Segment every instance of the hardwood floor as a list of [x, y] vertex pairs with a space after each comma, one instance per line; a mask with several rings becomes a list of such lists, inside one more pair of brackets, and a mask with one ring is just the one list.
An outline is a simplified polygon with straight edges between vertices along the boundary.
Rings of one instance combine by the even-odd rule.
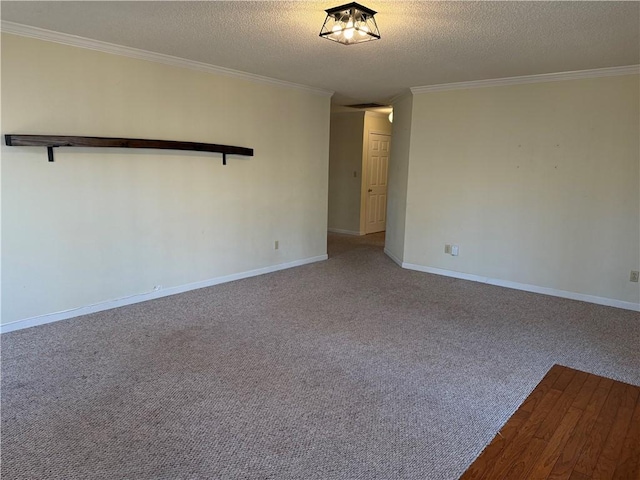
[[461, 478], [465, 480], [495, 479], [524, 480], [562, 479], [575, 480], [600, 479], [640, 480], [640, 387], [627, 384], [555, 364], [525, 401]]

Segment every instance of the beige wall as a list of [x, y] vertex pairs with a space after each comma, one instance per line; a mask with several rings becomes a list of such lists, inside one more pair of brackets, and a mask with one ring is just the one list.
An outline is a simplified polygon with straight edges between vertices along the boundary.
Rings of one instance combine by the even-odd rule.
[[340, 112], [331, 114], [329, 169], [328, 228], [333, 231], [355, 234], [360, 234], [360, 214], [363, 144], [364, 118], [364, 111], [357, 111], [353, 112]]
[[[404, 261], [408, 263], [638, 304], [640, 300], [639, 285], [629, 281], [630, 270], [638, 270], [640, 265], [640, 211], [639, 76], [623, 76], [429, 93], [414, 96], [408, 183]], [[460, 254], [457, 258], [444, 254], [444, 243], [459, 244]]]
[[[2, 39], [2, 133], [21, 133], [114, 136], [208, 142], [255, 148], [254, 158], [231, 157], [223, 168], [219, 154], [148, 150], [56, 149], [56, 163], [48, 164], [45, 148], [2, 147], [2, 323], [10, 322], [151, 291], [156, 284], [168, 288], [242, 272], [319, 257], [326, 254], [328, 150], [330, 98], [297, 89], [275, 86], [3, 34]], [[279, 240], [280, 250], [274, 250], [274, 240]]]
[[397, 100], [393, 106], [394, 117], [393, 132], [390, 155], [392, 160], [389, 165], [388, 186], [387, 218], [385, 240], [385, 251], [397, 262], [402, 263], [404, 256], [405, 224], [406, 214], [407, 190], [411, 135], [413, 98], [410, 93]]

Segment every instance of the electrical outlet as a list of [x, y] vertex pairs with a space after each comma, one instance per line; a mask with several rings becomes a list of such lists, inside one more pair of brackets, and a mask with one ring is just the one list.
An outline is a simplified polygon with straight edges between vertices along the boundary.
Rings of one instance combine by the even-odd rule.
[[451, 245], [451, 255], [454, 256], [458, 256], [459, 252], [459, 246], [457, 245]]
[[275, 240], [274, 245], [274, 249], [277, 250], [279, 249], [279, 241], [277, 240]]
[[639, 282], [640, 272], [638, 271], [631, 271], [630, 276], [630, 281], [633, 282]]
[[451, 245], [449, 244], [445, 244], [444, 253], [447, 254], [451, 254]]

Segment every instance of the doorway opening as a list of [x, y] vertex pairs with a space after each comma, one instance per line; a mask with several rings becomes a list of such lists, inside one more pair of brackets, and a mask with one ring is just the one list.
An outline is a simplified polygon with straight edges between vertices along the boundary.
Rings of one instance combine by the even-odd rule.
[[[377, 243], [384, 247], [384, 233], [386, 229], [387, 195], [387, 179], [390, 157], [392, 126], [390, 118], [391, 107], [385, 107], [384, 111], [356, 110], [346, 107], [332, 107], [329, 164], [328, 232], [332, 233], [355, 236], [362, 236], [381, 233], [380, 239], [362, 240]], [[354, 245], [359, 243], [353, 240]]]
[[385, 232], [381, 232], [360, 236], [349, 235], [329, 232], [327, 239], [327, 253], [330, 258], [334, 258], [346, 254], [352, 254], [357, 252], [355, 251], [372, 250], [376, 251], [383, 256], [385, 241]]

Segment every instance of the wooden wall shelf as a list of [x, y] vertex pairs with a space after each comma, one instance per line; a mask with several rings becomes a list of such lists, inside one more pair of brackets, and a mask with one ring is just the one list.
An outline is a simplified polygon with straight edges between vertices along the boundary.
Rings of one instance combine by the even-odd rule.
[[124, 138], [100, 137], [72, 136], [28, 135], [16, 135], [8, 134], [4, 137], [7, 146], [42, 146], [47, 148], [49, 161], [54, 162], [53, 148], [62, 147], [90, 147], [113, 148], [135, 148], [154, 149], [183, 150], [222, 153], [223, 165], [226, 165], [226, 155], [254, 156], [253, 149], [242, 147], [194, 142]]

